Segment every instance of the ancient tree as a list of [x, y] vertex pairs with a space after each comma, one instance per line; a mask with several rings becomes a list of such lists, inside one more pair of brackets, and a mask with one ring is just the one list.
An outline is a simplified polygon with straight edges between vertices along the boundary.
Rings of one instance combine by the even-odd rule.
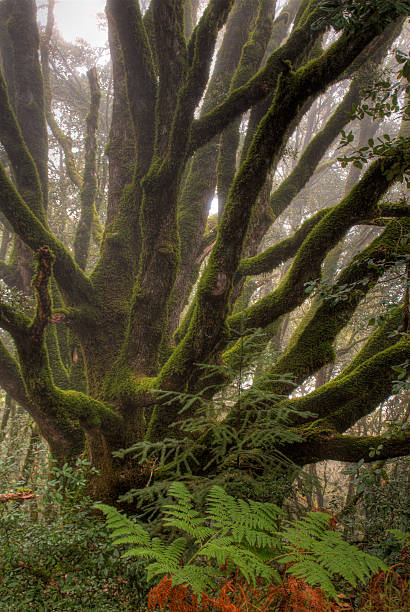
[[[410, 431], [387, 437], [346, 435], [347, 430], [391, 395], [397, 371], [410, 360], [408, 293], [399, 291], [396, 306], [383, 317], [352, 360], [336, 376], [295, 397], [290, 392], [335, 360], [334, 344], [364, 298], [386, 270], [409, 254], [409, 206], [394, 199], [394, 187], [408, 171], [410, 158], [404, 115], [401, 137], [393, 140], [361, 170], [357, 160], [340, 201], [303, 220], [293, 235], [261, 250], [261, 239], [313, 176], [329, 148], [349, 121], [353, 104], [361, 104], [363, 66], [380, 63], [400, 32], [409, 8], [407, 1], [323, 3], [317, 0], [290, 0], [283, 6], [273, 0], [150, 0], [108, 0], [106, 6], [113, 74], [113, 105], [108, 147], [108, 187], [102, 189], [96, 166], [100, 91], [96, 69], [88, 71], [90, 94], [83, 167], [77, 167], [72, 144], [53, 111], [49, 58], [53, 1], [49, 0], [49, 20], [39, 36], [34, 0], [1, 0], [0, 165], [0, 202], [2, 237], [0, 327], [4, 330], [0, 347], [0, 386], [34, 418], [55, 457], [63, 462], [86, 450], [99, 475], [94, 482], [96, 497], [112, 500], [131, 487], [143, 487], [157, 477], [150, 452], [142, 464], [131, 455], [122, 457], [111, 454], [141, 441], [153, 448], [165, 440], [191, 447], [186, 466], [199, 477], [218, 473], [217, 446], [222, 442], [208, 422], [188, 432], [183, 423], [198, 414], [205, 398], [209, 402], [241, 376], [244, 383], [239, 397], [222, 408], [215, 421], [242, 433], [258, 424], [265, 435], [251, 437], [244, 448], [236, 447], [232, 470], [260, 478], [273, 467], [268, 457], [280, 457], [296, 467], [326, 459], [372, 461], [370, 449], [380, 446], [378, 459], [404, 455], [410, 452]], [[60, 143], [68, 176], [77, 192], [80, 212], [74, 241], [63, 243], [49, 227], [48, 140], [51, 134]], [[350, 86], [320, 131], [306, 135], [303, 151], [283, 183], [271, 185], [290, 138], [321, 94], [344, 79]], [[377, 226], [381, 230], [330, 278], [332, 296], [343, 290], [344, 300], [319, 294], [307, 303], [306, 287], [326, 273], [322, 263], [352, 227]], [[310, 308], [276, 359], [268, 349], [276, 339], [285, 317], [305, 302]], [[252, 291], [252, 278], [272, 271], [286, 263], [281, 279], [262, 295]], [[288, 434], [279, 439], [274, 434], [275, 416], [284, 415]], [[90, 245], [98, 244], [101, 218], [105, 223], [96, 266], [90, 258]], [[218, 218], [208, 222], [209, 208], [216, 189], [219, 203]], [[254, 367], [259, 354], [270, 355], [259, 368]]]

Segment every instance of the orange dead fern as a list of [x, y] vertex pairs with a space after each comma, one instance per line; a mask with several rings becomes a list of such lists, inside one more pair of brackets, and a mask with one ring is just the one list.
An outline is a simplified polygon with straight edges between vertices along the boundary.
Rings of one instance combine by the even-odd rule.
[[172, 586], [172, 577], [166, 575], [156, 587], [152, 588], [149, 594], [147, 611], [168, 610], [172, 612], [204, 612], [208, 611], [223, 612], [268, 612], [274, 610], [285, 612], [347, 612], [352, 610], [351, 605], [342, 601], [336, 602], [331, 602], [319, 587], [312, 588], [302, 580], [291, 576], [281, 585], [274, 585], [266, 586], [259, 584], [254, 587], [242, 580], [236, 579], [227, 580], [221, 587], [218, 594], [212, 597], [203, 592], [198, 598], [187, 585], [178, 585]]

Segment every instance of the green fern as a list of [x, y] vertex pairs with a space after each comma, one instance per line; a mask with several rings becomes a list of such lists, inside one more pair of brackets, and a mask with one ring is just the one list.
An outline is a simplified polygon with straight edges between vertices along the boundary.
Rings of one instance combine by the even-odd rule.
[[381, 560], [360, 550], [344, 541], [340, 533], [329, 529], [330, 515], [319, 512], [310, 512], [307, 516], [292, 524], [285, 530], [283, 534], [287, 542], [283, 548], [288, 552], [281, 556], [281, 562], [290, 564], [288, 572], [297, 577], [303, 579], [311, 586], [320, 586], [327, 595], [335, 598], [337, 593], [332, 581], [339, 576], [351, 585], [355, 586], [358, 580], [362, 583], [374, 573], [382, 569], [388, 569]]
[[311, 513], [279, 532], [278, 521], [282, 512], [276, 505], [249, 500], [234, 499], [218, 486], [213, 486], [206, 498], [205, 511], [203, 515], [194, 507], [192, 496], [186, 486], [180, 482], [174, 482], [169, 489], [169, 495], [176, 500], [163, 506], [163, 523], [166, 528], [176, 530], [183, 533], [169, 544], [152, 537], [141, 524], [132, 521], [112, 507], [101, 504], [94, 506], [105, 514], [114, 544], [131, 546], [123, 556], [143, 557], [148, 561], [147, 570], [148, 579], [168, 574], [172, 576], [173, 584], [188, 584], [195, 593], [215, 591], [218, 579], [222, 574], [218, 567], [227, 566], [228, 571], [235, 570], [241, 573], [245, 580], [255, 586], [258, 576], [267, 581], [280, 581], [280, 576], [273, 566], [279, 561], [290, 565], [286, 571], [304, 580], [312, 586], [320, 585], [327, 595], [336, 598], [337, 593], [332, 581], [339, 576], [353, 585], [381, 569], [388, 569], [380, 560], [359, 550], [343, 541], [340, 533], [333, 531], [329, 528], [329, 515], [319, 512]]
[[[280, 578], [269, 562], [273, 559], [273, 552], [279, 550], [281, 544], [280, 539], [276, 534], [278, 517], [281, 512], [276, 506], [252, 501], [237, 500], [230, 496], [220, 487], [214, 486], [207, 497], [205, 516], [203, 516], [194, 508], [191, 495], [185, 485], [177, 481], [169, 487], [169, 495], [176, 499], [175, 503], [165, 505], [163, 511], [163, 526], [183, 532], [184, 536], [176, 539], [168, 546], [156, 538], [151, 538], [148, 532], [140, 525], [131, 521], [116, 509], [102, 504], [95, 504], [105, 515], [115, 544], [123, 544], [132, 546], [123, 556], [138, 556], [148, 560], [147, 573], [149, 580], [155, 576], [169, 574], [173, 576], [173, 584], [186, 583], [197, 593], [216, 589], [216, 580], [222, 573], [216, 568], [227, 563], [230, 568], [238, 570], [248, 582], [255, 584], [259, 575], [267, 580]], [[194, 549], [189, 557], [186, 551]]]

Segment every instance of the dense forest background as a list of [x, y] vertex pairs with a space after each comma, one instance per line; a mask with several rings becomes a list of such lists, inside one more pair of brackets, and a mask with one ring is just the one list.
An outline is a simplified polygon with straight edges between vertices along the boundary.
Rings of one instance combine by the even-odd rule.
[[[410, 428], [409, 253], [409, 3], [404, 1], [203, 0], [110, 0], [99, 21], [110, 42], [100, 49], [85, 41], [65, 42], [54, 23], [55, 1], [0, 0], [0, 445], [0, 597], [6, 610], [144, 610], [149, 589], [144, 562], [121, 560], [103, 523], [89, 513], [92, 501], [105, 501], [150, 524], [152, 532], [164, 535], [157, 522], [173, 481], [186, 483], [200, 509], [214, 484], [239, 499], [278, 504], [288, 522], [322, 509], [335, 517], [345, 540], [399, 568], [358, 590], [341, 582], [337, 592], [346, 593], [346, 609], [407, 610]], [[341, 609], [344, 601], [291, 599], [301, 586], [290, 582], [266, 610]]]

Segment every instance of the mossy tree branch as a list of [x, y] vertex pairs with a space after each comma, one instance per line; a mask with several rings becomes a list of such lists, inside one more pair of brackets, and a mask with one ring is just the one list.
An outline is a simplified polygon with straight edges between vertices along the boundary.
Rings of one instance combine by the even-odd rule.
[[[272, 31], [275, 4], [270, 0], [260, 0], [258, 12], [254, 28], [247, 43], [243, 47], [240, 61], [231, 83], [230, 92], [240, 87], [249, 81], [259, 68], [265, 53]], [[236, 160], [240, 134], [239, 130], [241, 117], [237, 117], [221, 134], [218, 158], [217, 175], [218, 213], [222, 214], [236, 170]]]
[[377, 216], [385, 218], [393, 218], [410, 217], [410, 205], [405, 201], [399, 201], [397, 202], [381, 202], [378, 206]]
[[[293, 20], [293, 26], [292, 31], [296, 30], [301, 24], [303, 16], [308, 18], [314, 6], [309, 0], [304, 0], [296, 5], [291, 2], [285, 7], [273, 25], [272, 39], [269, 45], [270, 54], [280, 49], [290, 24]], [[269, 95], [252, 107], [250, 111], [248, 126], [241, 155], [241, 162], [245, 159], [247, 153], [260, 122], [268, 111], [272, 103], [275, 92], [274, 88], [270, 91]], [[314, 33], [302, 48], [299, 56], [292, 61], [293, 68], [297, 68], [306, 63], [307, 59], [312, 59], [311, 54], [321, 52], [320, 42], [327, 27], [324, 23], [322, 28], [314, 28]], [[300, 111], [300, 118], [308, 111], [313, 100], [308, 100]], [[296, 117], [293, 124], [288, 127], [291, 133], [298, 122]]]
[[331, 209], [327, 208], [320, 211], [305, 221], [297, 231], [290, 237], [268, 248], [258, 255], [248, 258], [242, 260], [238, 268], [236, 277], [238, 281], [243, 276], [257, 275], [269, 272], [273, 270], [282, 263], [293, 257], [308, 235], [317, 224], [326, 216]]
[[56, 279], [62, 292], [67, 299], [70, 305], [88, 304], [93, 302], [93, 289], [89, 280], [75, 263], [68, 251], [60, 241], [40, 222], [27, 205], [9, 179], [1, 165], [0, 166], [0, 207], [16, 233], [34, 252], [44, 245], [48, 245], [52, 250], [56, 258], [54, 267]]
[[2, 72], [0, 70], [0, 140], [6, 151], [13, 169], [19, 191], [34, 214], [43, 222], [45, 221], [45, 210], [43, 204], [43, 193], [37, 168], [24, 140], [21, 130], [11, 106], [8, 94], [8, 89]]
[[[300, 455], [303, 456], [304, 451], [309, 457], [309, 462], [313, 462], [329, 460], [348, 462], [356, 463], [363, 459], [365, 463], [390, 459], [403, 456], [410, 454], [410, 430], [406, 430], [401, 437], [395, 436], [389, 437], [375, 436], [325, 435], [314, 437], [309, 441], [309, 448], [300, 447]], [[373, 453], [378, 449], [376, 454]]]
[[[29, 398], [43, 413], [57, 419], [61, 415], [62, 419], [68, 422], [79, 420], [86, 431], [89, 428], [112, 427], [118, 424], [121, 420], [109, 405], [76, 391], [64, 391], [55, 386], [50, 367], [45, 342], [45, 331], [51, 316], [51, 306], [50, 281], [52, 273], [53, 256], [48, 247], [41, 247], [37, 254], [37, 269], [33, 282], [36, 299], [36, 311], [32, 320], [25, 316], [19, 314], [17, 321], [13, 321], [13, 327], [9, 330], [15, 342], [19, 358], [20, 366], [25, 388]], [[81, 430], [74, 426], [74, 430], [78, 432], [78, 437], [82, 439]]]
[[[329, 296], [311, 309], [294, 332], [284, 353], [268, 372], [268, 378], [274, 379], [292, 371], [292, 379], [295, 384], [300, 384], [326, 364], [333, 361], [335, 356], [333, 346], [337, 336], [351, 318], [360, 302], [383, 274], [402, 256], [408, 254], [409, 248], [407, 244], [401, 245], [402, 238], [410, 231], [410, 222], [391, 221], [381, 236], [378, 237], [341, 272], [335, 283], [329, 290]], [[290, 393], [293, 387], [282, 383], [273, 386], [278, 393]], [[342, 299], [335, 299], [340, 295]]]
[[[0, 360], [2, 367], [2, 384], [14, 391], [16, 385], [22, 385], [16, 395], [21, 400], [23, 405], [35, 418], [42, 433], [49, 442], [57, 457], [67, 458], [80, 453], [83, 449], [84, 439], [81, 429], [74, 422], [79, 418], [87, 422], [93, 410], [94, 422], [98, 422], [95, 417], [100, 415], [101, 409], [92, 399], [87, 411], [81, 409], [74, 392], [64, 392], [54, 386], [45, 345], [45, 330], [51, 314], [51, 297], [49, 291], [49, 283], [52, 271], [52, 254], [47, 247], [42, 247], [38, 254], [37, 271], [33, 283], [37, 299], [36, 312], [32, 320], [7, 304], [0, 304], [0, 326], [7, 330], [12, 336], [16, 346], [19, 359], [19, 366], [1, 342], [0, 349]], [[83, 409], [86, 401], [82, 401]], [[104, 407], [106, 413], [108, 408]]]
[[[361, 43], [357, 44], [357, 37], [352, 38], [343, 36], [320, 57], [294, 73], [290, 73], [280, 80], [272, 107], [262, 122], [249, 151], [247, 158], [240, 168], [230, 192], [229, 201], [221, 221], [216, 242], [199, 285], [196, 300], [196, 308], [188, 332], [159, 375], [161, 389], [181, 383], [181, 374], [184, 380], [199, 376], [193, 364], [207, 362], [225, 335], [225, 324], [233, 278], [239, 264], [245, 237], [255, 201], [264, 182], [271, 163], [280, 150], [287, 132], [287, 127], [296, 115], [300, 106], [311, 96], [316, 94], [346, 68], [367, 42], [364, 34]], [[352, 192], [351, 196], [323, 219], [304, 242], [289, 273], [282, 282], [277, 291], [243, 313], [230, 317], [228, 321], [234, 333], [240, 333], [245, 328], [263, 327], [288, 310], [291, 301], [303, 301], [305, 284], [311, 271], [318, 277], [326, 243], [337, 242], [357, 216], [359, 221], [364, 209], [368, 215], [389, 185], [381, 165], [391, 163], [383, 160], [375, 163], [367, 177], [367, 182]], [[320, 246], [311, 253], [310, 243], [320, 235]], [[372, 196], [367, 201], [367, 207], [361, 205], [362, 198], [367, 197], [371, 182]], [[291, 277], [304, 279], [296, 284], [290, 281]], [[305, 257], [308, 252], [310, 261], [307, 267]], [[273, 301], [275, 314], [271, 317]], [[376, 177], [379, 185], [373, 185]], [[317, 263], [312, 264], [317, 256]]]
[[166, 153], [168, 148], [170, 135], [169, 130], [178, 100], [178, 93], [187, 70], [187, 51], [183, 26], [184, 20], [184, 0], [152, 0], [153, 26], [155, 39], [154, 44], [157, 51], [157, 63], [159, 83], [155, 114], [156, 133], [155, 138], [155, 153], [162, 158]]
[[137, 152], [138, 168], [138, 174], [141, 178], [148, 169], [152, 159], [155, 133], [155, 102], [157, 90], [157, 86], [150, 46], [142, 18], [138, 0], [107, 0], [107, 11], [114, 23], [124, 58], [124, 62], [129, 106], [134, 125]]
[[[216, 164], [218, 156], [218, 140], [215, 138], [196, 152], [189, 163], [185, 179], [179, 196], [178, 211], [178, 224], [181, 246], [181, 261], [170, 304], [169, 322], [171, 335], [178, 326], [180, 313], [185, 305], [199, 272], [197, 261], [199, 254], [197, 246], [205, 230], [211, 203], [215, 191], [216, 181]], [[201, 116], [207, 113], [225, 98], [228, 93], [231, 80], [241, 56], [241, 51], [248, 38], [253, 16], [257, 6], [257, 0], [240, 0], [235, 3], [229, 15], [223, 40], [216, 59], [215, 67], [206, 91], [201, 109]]]
[[234, 334], [249, 328], [264, 327], [286, 312], [292, 310], [303, 302], [306, 296], [305, 291], [305, 284], [320, 277], [320, 266], [325, 256], [337, 243], [349, 228], [369, 217], [373, 217], [377, 210], [377, 203], [395, 178], [388, 179], [385, 172], [397, 161], [408, 165], [408, 154], [403, 150], [397, 150], [397, 157], [381, 158], [374, 162], [366, 172], [360, 181], [343, 200], [326, 215], [310, 233], [300, 248], [290, 269], [275, 291], [244, 311], [229, 317], [228, 322]]
[[387, 399], [392, 392], [392, 382], [397, 375], [392, 368], [400, 365], [410, 357], [410, 340], [404, 335], [400, 340], [377, 352], [366, 360], [359, 363], [345, 374], [343, 371], [340, 375], [304, 397], [295, 398], [281, 402], [281, 408], [302, 411], [308, 411], [314, 414], [315, 418], [299, 418], [298, 422], [307, 424], [298, 426], [298, 430], [302, 436], [307, 438], [311, 435], [325, 431], [333, 431], [342, 433], [351, 427], [361, 418], [371, 413], [383, 400]]
[[128, 326], [122, 358], [131, 361], [133, 369], [140, 375], [151, 375], [157, 371], [158, 353], [162, 339], [166, 333], [164, 327], [167, 311], [167, 306], [175, 281], [179, 260], [179, 242], [177, 220], [178, 197], [183, 168], [184, 168], [189, 137], [189, 128], [193, 120], [195, 109], [200, 100], [207, 82], [218, 31], [223, 25], [229, 13], [233, 0], [211, 0], [193, 35], [196, 41], [194, 58], [178, 94], [178, 100], [173, 118], [168, 148], [164, 158], [156, 157], [142, 183], [143, 195], [141, 214], [141, 223], [143, 228], [142, 245], [138, 277], [133, 293]]
[[[14, 83], [11, 84], [15, 92], [15, 112], [25, 143], [35, 163], [39, 178], [42, 192], [42, 205], [46, 210], [48, 199], [48, 139], [45, 115], [45, 106], [43, 82], [39, 57], [39, 36], [36, 18], [36, 6], [34, 0], [5, 0], [1, 12], [6, 18], [9, 37], [10, 52], [14, 66]], [[20, 33], [24, 32], [24, 36]]]
[[351, 84], [349, 89], [342, 101], [325, 125], [322, 130], [318, 132], [310, 142], [303, 153], [294, 169], [273, 193], [270, 199], [270, 205], [275, 216], [279, 216], [308, 182], [328, 148], [341, 131], [351, 119], [352, 105], [358, 104], [360, 97], [360, 85], [358, 80], [354, 80]]
[[109, 44], [112, 62], [113, 78], [113, 103], [109, 141], [106, 148], [106, 154], [109, 160], [109, 183], [107, 213], [107, 226], [111, 223], [118, 213], [121, 196], [125, 186], [131, 182], [136, 159], [135, 142], [135, 136], [133, 132], [132, 121], [127, 95], [124, 61], [113, 18], [107, 10]]
[[0, 301], [0, 327], [10, 333], [14, 339], [25, 333], [28, 325], [29, 319], [24, 313], [18, 311], [15, 307], [4, 301]]
[[14, 358], [0, 340], [0, 385], [9, 395], [15, 399], [18, 403], [36, 422], [42, 435], [46, 439], [50, 446], [51, 451], [56, 459], [62, 462], [69, 460], [81, 452], [84, 446], [84, 439], [78, 428], [72, 425], [69, 420], [64, 418], [62, 414], [56, 415], [52, 415], [39, 409], [36, 403], [31, 400], [27, 394], [19, 365], [15, 357]]
[[90, 88], [91, 100], [89, 112], [86, 119], [87, 131], [85, 145], [85, 163], [84, 174], [82, 182], [80, 215], [74, 243], [74, 249], [75, 259], [80, 268], [84, 270], [86, 266], [95, 211], [95, 200], [97, 189], [96, 164], [97, 146], [97, 138], [98, 118], [101, 95], [96, 68], [92, 68], [87, 73]]
[[[264, 67], [246, 84], [232, 92], [227, 99], [212, 111], [194, 123], [192, 129], [190, 152], [194, 151], [215, 136], [220, 133], [235, 119], [275, 90], [279, 76], [287, 69], [287, 61], [293, 62], [301, 55], [312, 39], [316, 37], [316, 32], [310, 27], [317, 18], [317, 12], [312, 10], [308, 24], [302, 28], [296, 28], [285, 44], [274, 52], [269, 58]], [[311, 0], [312, 9], [316, 0]]]

